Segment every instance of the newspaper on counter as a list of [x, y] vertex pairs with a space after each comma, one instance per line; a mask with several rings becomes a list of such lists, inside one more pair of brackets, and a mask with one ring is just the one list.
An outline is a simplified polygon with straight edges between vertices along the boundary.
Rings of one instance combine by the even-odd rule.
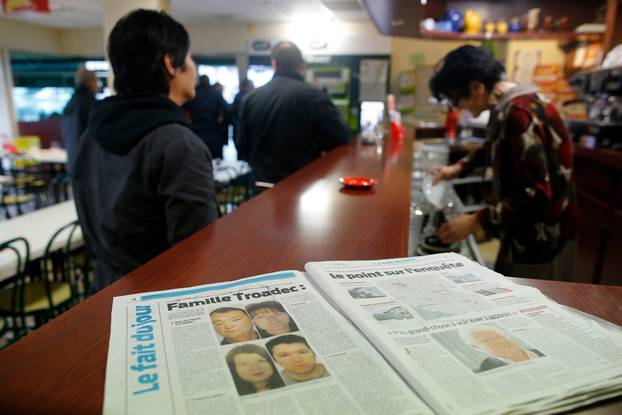
[[441, 254], [421, 257], [373, 261], [316, 262], [307, 264], [305, 269], [323, 294], [339, 312], [348, 317], [434, 411], [441, 414], [520, 413], [549, 413], [567, 410], [622, 393], [622, 333], [611, 326], [572, 311], [552, 301], [536, 289], [515, 284], [508, 279], [457, 254]]
[[254, 414], [430, 414], [430, 410], [356, 329], [329, 305], [300, 272], [287, 271], [228, 282], [182, 289], [138, 294], [114, 298], [105, 387], [104, 414]]
[[114, 299], [106, 376], [104, 414], [338, 414], [511, 414], [560, 412], [622, 394], [622, 333], [620, 327], [556, 303], [534, 288], [522, 286], [455, 253], [374, 261], [309, 262], [305, 273], [286, 271], [216, 284], [118, 297]]

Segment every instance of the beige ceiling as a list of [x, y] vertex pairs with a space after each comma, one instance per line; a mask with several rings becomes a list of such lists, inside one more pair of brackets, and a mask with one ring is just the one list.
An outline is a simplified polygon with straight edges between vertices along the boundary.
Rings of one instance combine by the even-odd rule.
[[[220, 22], [263, 22], [288, 21], [301, 16], [315, 16], [319, 15], [330, 16], [340, 20], [364, 20], [369, 19], [359, 0], [171, 0], [171, 15], [184, 24]], [[96, 27], [102, 26], [103, 21], [101, 0], [50, 0], [51, 13], [23, 13], [7, 15], [0, 13], [1, 17], [51, 27], [63, 28]]]

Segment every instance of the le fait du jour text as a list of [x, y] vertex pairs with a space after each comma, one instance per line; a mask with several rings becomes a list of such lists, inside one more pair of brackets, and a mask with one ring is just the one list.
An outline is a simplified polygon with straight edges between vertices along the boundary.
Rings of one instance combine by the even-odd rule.
[[184, 302], [178, 301], [167, 304], [167, 310], [170, 311], [177, 309], [221, 303], [234, 301], [234, 299], [238, 301], [262, 298], [272, 296], [299, 292], [306, 289], [306, 288], [302, 283], [297, 286], [282, 288], [277, 287], [269, 290], [268, 289], [261, 291], [256, 291], [249, 293], [238, 292], [231, 295], [216, 296]]
[[156, 346], [154, 342], [154, 327], [153, 323], [156, 323], [152, 316], [152, 310], [150, 305], [137, 305], [135, 322], [130, 326], [134, 333], [129, 337], [136, 342], [131, 348], [131, 363], [129, 368], [133, 372], [138, 374], [137, 380], [141, 388], [132, 391], [132, 395], [140, 395], [159, 390], [159, 377], [157, 371], [157, 363]]

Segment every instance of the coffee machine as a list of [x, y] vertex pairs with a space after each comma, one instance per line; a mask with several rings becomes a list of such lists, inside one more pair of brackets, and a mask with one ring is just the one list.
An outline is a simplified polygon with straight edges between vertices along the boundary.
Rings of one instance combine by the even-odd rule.
[[622, 66], [602, 69], [578, 73], [571, 80], [571, 85], [579, 91], [587, 107], [587, 120], [566, 119], [566, 123], [569, 130], [579, 145], [590, 148], [603, 148], [622, 149]]

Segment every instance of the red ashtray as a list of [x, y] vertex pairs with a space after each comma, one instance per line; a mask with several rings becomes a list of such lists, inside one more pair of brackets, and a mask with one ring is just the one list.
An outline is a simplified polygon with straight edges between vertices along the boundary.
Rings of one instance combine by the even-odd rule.
[[344, 186], [353, 188], [366, 189], [370, 188], [378, 182], [375, 179], [366, 177], [350, 176], [346, 176], [339, 178], [339, 182], [343, 184]]

